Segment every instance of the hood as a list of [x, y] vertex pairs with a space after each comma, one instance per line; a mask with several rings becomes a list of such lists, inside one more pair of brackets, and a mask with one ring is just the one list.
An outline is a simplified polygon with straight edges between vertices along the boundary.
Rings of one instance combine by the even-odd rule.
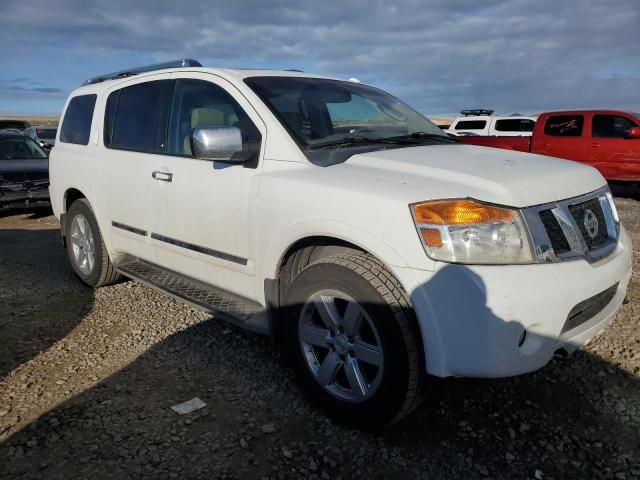
[[45, 178], [48, 174], [48, 159], [22, 159], [20, 160], [0, 160], [0, 176], [9, 174], [34, 173], [42, 173]]
[[353, 174], [373, 175], [380, 179], [395, 180], [404, 184], [411, 184], [424, 191], [423, 198], [416, 198], [412, 201], [445, 198], [461, 198], [470, 197], [482, 201], [515, 207], [526, 207], [565, 199], [591, 192], [607, 184], [604, 178], [593, 168], [576, 162], [544, 156], [492, 148], [452, 144], [411, 147], [385, 150], [354, 155], [345, 162], [328, 168], [344, 169], [344, 173]]

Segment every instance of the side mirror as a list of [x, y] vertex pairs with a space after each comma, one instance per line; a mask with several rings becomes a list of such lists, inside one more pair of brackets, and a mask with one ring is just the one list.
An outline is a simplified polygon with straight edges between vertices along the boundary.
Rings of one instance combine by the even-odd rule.
[[251, 153], [247, 149], [243, 148], [243, 144], [241, 131], [238, 127], [232, 126], [226, 126], [222, 127], [199, 127], [194, 129], [192, 135], [192, 147], [195, 158], [206, 160], [236, 162], [240, 163], [245, 161], [249, 158]]
[[635, 139], [636, 139], [640, 138], [640, 127], [633, 127], [628, 130], [626, 134], [626, 138]]

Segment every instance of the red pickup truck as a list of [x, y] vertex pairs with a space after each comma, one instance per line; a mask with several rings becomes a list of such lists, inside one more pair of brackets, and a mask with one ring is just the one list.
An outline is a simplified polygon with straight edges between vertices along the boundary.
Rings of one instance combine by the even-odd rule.
[[598, 169], [608, 181], [640, 182], [640, 113], [605, 110], [582, 110], [580, 111], [568, 111], [546, 112], [539, 116], [531, 137], [511, 137], [501, 136], [483, 137], [477, 136], [455, 137], [462, 142], [469, 144], [528, 152], [572, 160], [588, 164]]

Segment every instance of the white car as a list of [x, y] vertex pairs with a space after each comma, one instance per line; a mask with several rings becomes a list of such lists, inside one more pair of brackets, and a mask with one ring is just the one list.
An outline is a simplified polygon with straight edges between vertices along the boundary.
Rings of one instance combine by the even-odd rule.
[[253, 331], [273, 335], [283, 347], [304, 389], [335, 418], [358, 425], [387, 425], [409, 414], [423, 399], [427, 376], [505, 377], [541, 369], [557, 352], [569, 353], [606, 328], [624, 299], [631, 272], [632, 245], [620, 222], [604, 178], [592, 167], [548, 157], [461, 145], [403, 102], [374, 87], [296, 72], [202, 68], [193, 60], [99, 76], [72, 92], [64, 108], [62, 124], [50, 159], [51, 199], [74, 271], [87, 285], [98, 287], [114, 283], [122, 276], [135, 279]]
[[536, 122], [536, 117], [532, 116], [520, 116], [516, 115], [508, 116], [501, 116], [493, 115], [493, 110], [480, 110], [464, 110], [461, 112], [462, 116], [457, 117], [445, 131], [452, 135], [459, 136], [463, 135], [486, 136], [531, 136]]

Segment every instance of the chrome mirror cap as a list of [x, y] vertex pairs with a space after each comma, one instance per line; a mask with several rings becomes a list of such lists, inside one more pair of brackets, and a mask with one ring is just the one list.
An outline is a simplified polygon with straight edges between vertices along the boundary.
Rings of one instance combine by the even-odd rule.
[[194, 155], [197, 159], [216, 161], [221, 161], [244, 162], [247, 158], [243, 151], [243, 146], [241, 130], [237, 127], [233, 126], [226, 126], [222, 127], [209, 127], [195, 128], [192, 133], [192, 146]]

